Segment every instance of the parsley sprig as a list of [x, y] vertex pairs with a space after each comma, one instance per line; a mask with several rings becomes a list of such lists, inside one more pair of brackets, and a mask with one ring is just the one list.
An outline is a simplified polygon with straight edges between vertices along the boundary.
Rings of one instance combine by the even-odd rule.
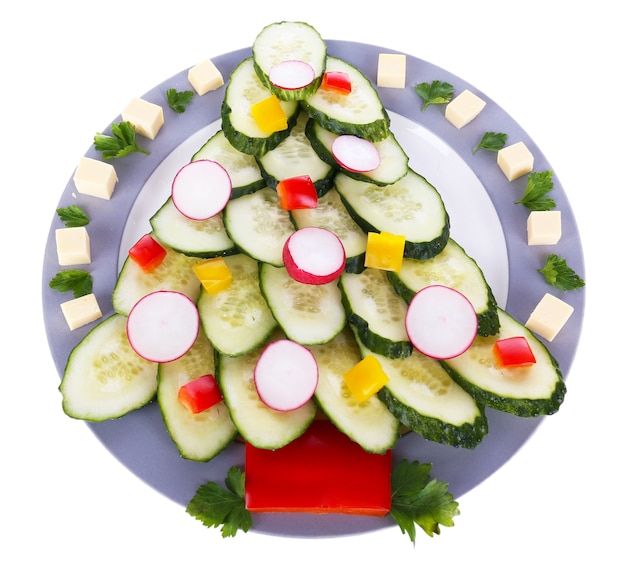
[[89, 219], [85, 212], [77, 205], [71, 205], [67, 207], [56, 209], [57, 214], [66, 227], [74, 227], [85, 226], [89, 223]]
[[537, 172], [532, 172], [528, 175], [526, 188], [522, 198], [514, 203], [523, 205], [532, 211], [543, 211], [553, 209], [556, 205], [553, 199], [547, 195], [553, 190], [552, 170]]
[[544, 277], [549, 284], [563, 291], [568, 291], [578, 289], [585, 286], [585, 282], [573, 269], [569, 267], [565, 259], [555, 254], [550, 254], [547, 258], [544, 267], [538, 270]]
[[93, 280], [91, 274], [83, 270], [74, 269], [70, 270], [65, 270], [58, 273], [50, 280], [49, 287], [54, 290], [62, 292], [72, 291], [75, 298], [79, 298], [92, 292]]
[[391, 481], [392, 487], [392, 500], [390, 513], [400, 527], [403, 534], [407, 533], [414, 545], [416, 537], [416, 531], [415, 524], [419, 525], [429, 536], [440, 533], [440, 525], [450, 527], [454, 525], [453, 518], [460, 514], [457, 503], [448, 491], [447, 483], [437, 481], [430, 476], [431, 464], [425, 464], [415, 461], [410, 463], [405, 459], [395, 465], [392, 471]]
[[174, 88], [169, 88], [166, 92], [167, 101], [170, 108], [177, 113], [184, 113], [187, 107], [191, 101], [194, 95], [193, 91], [178, 91]]
[[435, 80], [430, 83], [423, 82], [415, 86], [415, 91], [423, 100], [422, 111], [423, 113], [430, 104], [445, 104], [451, 101], [454, 94], [454, 88], [451, 84], [437, 80]]
[[134, 152], [142, 153], [148, 155], [149, 152], [140, 148], [137, 144], [135, 127], [129, 121], [123, 121], [119, 123], [112, 123], [111, 128], [112, 136], [101, 133], [96, 133], [94, 137], [94, 145], [96, 150], [102, 153], [104, 160], [124, 157]]
[[481, 140], [472, 151], [473, 155], [481, 149], [494, 152], [498, 151], [504, 147], [509, 136], [505, 133], [497, 132], [485, 132]]
[[252, 518], [245, 506], [245, 474], [238, 467], [234, 466], [229, 469], [225, 482], [226, 488], [222, 487], [214, 482], [208, 482], [202, 485], [197, 489], [196, 493], [188, 505], [186, 511], [208, 527], [221, 527], [221, 537], [234, 537], [240, 529], [246, 532], [252, 527]]

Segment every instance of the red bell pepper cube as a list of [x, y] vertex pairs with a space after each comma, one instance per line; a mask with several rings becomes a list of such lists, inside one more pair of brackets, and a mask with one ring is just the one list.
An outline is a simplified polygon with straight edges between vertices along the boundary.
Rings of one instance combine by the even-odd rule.
[[286, 512], [337, 513], [376, 516], [385, 516], [391, 508], [391, 474], [392, 466], [391, 449], [384, 454], [369, 453], [336, 428], [332, 422], [320, 419], [314, 421], [302, 436], [277, 450], [259, 449], [246, 442], [245, 451], [245, 496], [246, 508], [252, 512]]
[[508, 338], [497, 340], [494, 345], [494, 353], [498, 367], [503, 368], [522, 367], [531, 365], [537, 362], [528, 341], [524, 336], [516, 336]]
[[166, 249], [157, 242], [150, 234], [145, 234], [129, 249], [129, 256], [139, 265], [143, 272], [148, 273], [155, 269], [163, 260], [167, 253]]
[[317, 208], [318, 202], [318, 198], [316, 189], [313, 180], [307, 175], [303, 175], [284, 179], [278, 183], [276, 189], [278, 196], [278, 202], [281, 208], [288, 210]]
[[217, 382], [212, 374], [207, 374], [190, 381], [179, 388], [178, 396], [178, 400], [194, 414], [200, 413], [210, 408], [224, 399], [218, 386]]
[[350, 77], [347, 73], [339, 71], [328, 71], [323, 74], [321, 86], [322, 89], [332, 91], [344, 95], [351, 94], [351, 84]]

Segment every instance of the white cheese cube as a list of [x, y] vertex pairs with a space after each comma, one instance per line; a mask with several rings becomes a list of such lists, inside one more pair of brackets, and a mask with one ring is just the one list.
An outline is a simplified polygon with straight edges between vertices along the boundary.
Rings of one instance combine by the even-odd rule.
[[534, 163], [534, 157], [524, 143], [520, 141], [507, 147], [500, 149], [497, 155], [497, 164], [510, 182], [532, 171]]
[[543, 211], [532, 211], [529, 215], [527, 221], [527, 227], [528, 245], [554, 245], [560, 240], [562, 232], [561, 227], [561, 212], [557, 210], [547, 210]]
[[83, 156], [80, 160], [74, 175], [73, 180], [76, 188], [79, 193], [96, 197], [108, 200], [111, 198], [118, 179], [115, 169], [111, 164]]
[[90, 241], [88, 233], [85, 227], [82, 226], [78, 227], [56, 228], [55, 235], [58, 259], [59, 265], [65, 266], [83, 264], [88, 264], [91, 262], [90, 251]]
[[470, 91], [466, 89], [447, 104], [444, 117], [459, 129], [466, 125], [476, 117], [486, 106], [486, 102]]
[[552, 341], [560, 331], [572, 314], [574, 310], [572, 306], [547, 292], [534, 309], [525, 325], [528, 329], [543, 337], [548, 341]]
[[71, 331], [74, 330], [102, 317], [102, 314], [94, 294], [93, 293], [65, 302], [61, 304], [61, 310]]
[[406, 55], [400, 54], [380, 53], [378, 59], [377, 84], [379, 87], [394, 88], [404, 88], [406, 79]]
[[139, 98], [133, 98], [124, 109], [121, 113], [123, 121], [128, 121], [134, 126], [137, 133], [149, 139], [153, 140], [157, 135], [164, 122], [164, 116], [162, 107], [158, 105]]
[[223, 77], [219, 70], [211, 60], [206, 60], [189, 69], [187, 78], [196, 91], [198, 95], [203, 95], [222, 86], [224, 83]]

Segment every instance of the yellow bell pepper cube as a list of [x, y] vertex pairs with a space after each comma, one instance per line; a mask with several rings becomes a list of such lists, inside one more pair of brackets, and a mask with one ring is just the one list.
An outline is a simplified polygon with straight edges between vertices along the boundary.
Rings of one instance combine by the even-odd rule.
[[397, 272], [401, 269], [405, 244], [405, 237], [401, 235], [396, 235], [386, 232], [377, 233], [369, 231], [367, 241], [365, 259], [365, 266], [373, 268]]
[[369, 355], [364, 358], [352, 368], [344, 373], [343, 377], [347, 387], [359, 403], [368, 399], [382, 388], [389, 380], [380, 363], [373, 355]]
[[222, 257], [217, 257], [198, 263], [193, 266], [194, 271], [201, 283], [204, 289], [210, 294], [216, 294], [221, 291], [226, 289], [232, 284], [232, 275], [225, 261]]
[[251, 106], [251, 113], [253, 118], [261, 130], [267, 134], [287, 129], [288, 125], [286, 115], [278, 99], [274, 94]]

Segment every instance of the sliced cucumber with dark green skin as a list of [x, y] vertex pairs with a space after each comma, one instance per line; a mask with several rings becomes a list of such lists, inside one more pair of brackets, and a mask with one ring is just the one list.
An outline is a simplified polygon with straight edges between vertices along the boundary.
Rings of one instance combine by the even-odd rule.
[[[243, 439], [258, 448], [267, 449], [277, 449], [286, 445], [304, 433], [315, 417], [317, 409], [313, 398], [298, 409], [282, 412], [271, 409], [262, 402], [256, 390], [254, 379], [254, 368], [264, 348], [259, 348], [243, 356], [233, 357], [217, 354], [216, 359], [216, 371], [219, 385], [233, 421]], [[274, 333], [272, 340], [281, 337], [280, 333]]]
[[279, 207], [277, 194], [274, 189], [267, 187], [253, 193], [229, 201], [223, 213], [225, 227], [229, 236], [242, 251], [259, 261], [278, 266], [284, 266], [282, 251], [285, 242], [295, 229], [289, 212]]
[[[270, 24], [262, 29], [253, 42], [252, 50], [256, 71], [262, 83], [279, 98], [285, 100], [299, 100], [311, 95], [315, 92], [320, 85], [326, 64], [326, 43], [317, 31], [308, 23], [293, 21], [283, 21]], [[300, 61], [306, 63], [312, 68], [314, 77], [311, 83], [299, 88], [291, 89], [283, 89], [272, 84], [269, 78], [270, 72], [273, 67], [285, 61]]]
[[161, 207], [150, 219], [150, 224], [158, 241], [183, 254], [194, 257], [209, 258], [233, 254], [239, 251], [228, 235], [223, 223], [223, 217], [221, 213], [205, 220], [193, 220], [182, 215], [173, 203], [172, 198], [170, 196]]
[[452, 379], [440, 363], [415, 351], [410, 357], [393, 359], [372, 352], [357, 338], [362, 357], [372, 354], [379, 360], [390, 381], [378, 392], [378, 396], [396, 418], [409, 429], [419, 434], [428, 440], [452, 446], [473, 449], [480, 443], [488, 431], [488, 423], [482, 406], [468, 393]]
[[200, 294], [201, 286], [200, 282], [192, 267], [203, 260], [202, 258], [188, 256], [173, 249], [165, 246], [167, 253], [162, 263], [149, 273], [144, 273], [138, 265], [129, 256], [125, 260], [112, 293], [112, 302], [114, 310], [118, 313], [127, 316], [136, 302], [149, 293], [160, 290], [169, 290], [181, 292], [195, 302]]
[[268, 339], [277, 324], [260, 290], [257, 261], [243, 254], [224, 257], [232, 278], [231, 286], [215, 294], [202, 291], [197, 303], [202, 328], [214, 348], [221, 354], [232, 356], [242, 355], [258, 348]]
[[180, 387], [201, 376], [215, 373], [214, 349], [201, 330], [193, 347], [183, 356], [177, 360], [159, 365], [157, 397], [165, 425], [181, 456], [192, 461], [206, 462], [212, 459], [225, 449], [237, 437], [237, 430], [232, 422], [228, 409], [223, 401], [202, 412], [194, 414], [177, 399]]
[[[499, 309], [500, 330], [497, 335], [486, 337], [477, 337], [471, 347], [463, 355], [441, 362], [445, 368], [456, 381], [479, 401], [491, 408], [523, 417], [533, 417], [552, 414], [558, 411], [566, 393], [566, 386], [556, 360], [534, 334], [503, 310]], [[500, 369], [496, 365], [493, 349], [496, 340], [523, 335], [530, 345], [536, 360], [531, 366]]]
[[374, 453], [383, 453], [395, 446], [400, 430], [399, 422], [375, 394], [363, 402], [357, 402], [345, 383], [343, 375], [360, 362], [361, 358], [359, 349], [350, 330], [346, 329], [326, 344], [309, 347], [318, 363], [319, 379], [315, 394], [315, 398], [319, 407], [330, 420], [345, 434], [367, 451]]
[[341, 300], [341, 295], [336, 281], [320, 285], [315, 285], [300, 283], [291, 278], [284, 267], [276, 267], [263, 262], [259, 267], [259, 281], [262, 293], [274, 317], [289, 339], [293, 340], [305, 346], [330, 342], [346, 325], [346, 316]]
[[203, 159], [213, 160], [222, 165], [228, 171], [232, 184], [231, 199], [251, 193], [266, 186], [265, 180], [262, 175], [255, 157], [237, 150], [226, 138], [223, 131], [219, 130], [193, 155], [192, 161]]
[[413, 347], [408, 337], [405, 327], [405, 319], [407, 306], [403, 299], [396, 293], [387, 278], [385, 271], [367, 267], [361, 274], [342, 274], [339, 284], [348, 321], [355, 329], [359, 336], [360, 341], [371, 351], [392, 358], [406, 357], [412, 355]]
[[287, 129], [281, 130], [269, 133], [262, 130], [251, 115], [251, 106], [268, 98], [272, 94], [260, 81], [254, 69], [254, 63], [251, 57], [242, 61], [232, 72], [225, 94], [221, 109], [222, 129], [225, 136], [235, 149], [248, 155], [259, 156], [274, 148], [283, 140], [288, 137], [291, 129], [295, 125], [300, 108], [297, 101], [279, 101], [287, 118]]
[[313, 94], [300, 102], [311, 117], [317, 121], [323, 128], [338, 134], [347, 134], [359, 136], [373, 142], [381, 141], [390, 134], [390, 118], [376, 90], [367, 77], [357, 68], [343, 60], [332, 56], [327, 56], [326, 71], [346, 72], [350, 77], [351, 83], [351, 91], [348, 96], [320, 88]]
[[396, 183], [384, 186], [378, 186], [369, 182], [360, 181], [350, 177], [341, 172], [335, 176], [335, 186], [350, 214], [361, 228], [367, 232], [387, 232], [405, 237], [404, 256], [423, 260], [437, 255], [447, 244], [450, 232], [449, 217], [443, 201], [437, 190], [419, 174], [410, 169], [408, 173]]
[[275, 188], [281, 180], [294, 177], [309, 176], [315, 185], [318, 197], [324, 195], [333, 185], [333, 181], [337, 168], [336, 163], [328, 163], [320, 158], [305, 134], [305, 126], [309, 118], [305, 112], [301, 112], [295, 126], [291, 131], [290, 135], [277, 146], [257, 159], [262, 174], [268, 186]]
[[331, 189], [323, 196], [318, 199], [317, 208], [292, 210], [291, 215], [297, 228], [301, 228], [314, 226], [327, 229], [337, 235], [343, 244], [346, 255], [345, 272], [352, 273], [359, 273], [363, 271], [367, 241], [367, 235], [352, 218], [348, 212], [335, 189]]
[[149, 403], [155, 396], [157, 388], [157, 376], [158, 364], [143, 359], [136, 354], [129, 344], [126, 331], [126, 315], [113, 314], [96, 325], [76, 346], [70, 353], [59, 389], [62, 395], [62, 408], [67, 415], [73, 418], [94, 422], [118, 418]]
[[427, 286], [435, 284], [445, 285], [454, 288], [467, 297], [474, 307], [478, 318], [478, 333], [483, 336], [495, 334], [499, 331], [499, 319], [496, 300], [491, 289], [486, 280], [482, 271], [474, 259], [468, 256], [464, 249], [453, 240], [449, 239], [447, 244], [439, 254], [427, 260], [404, 259], [400, 271], [387, 273], [389, 279], [395, 290], [408, 304], [417, 292]]
[[[355, 172], [341, 167], [343, 173], [355, 179], [374, 183], [378, 185], [385, 185], [394, 183], [401, 179], [408, 172], [409, 158], [391, 131], [386, 138], [380, 141], [373, 143], [379, 153], [381, 160], [380, 164], [375, 170], [368, 172]], [[305, 132], [312, 147], [323, 161], [336, 167], [337, 163], [332, 151], [332, 143], [339, 135], [325, 129], [315, 119], [309, 119]]]

